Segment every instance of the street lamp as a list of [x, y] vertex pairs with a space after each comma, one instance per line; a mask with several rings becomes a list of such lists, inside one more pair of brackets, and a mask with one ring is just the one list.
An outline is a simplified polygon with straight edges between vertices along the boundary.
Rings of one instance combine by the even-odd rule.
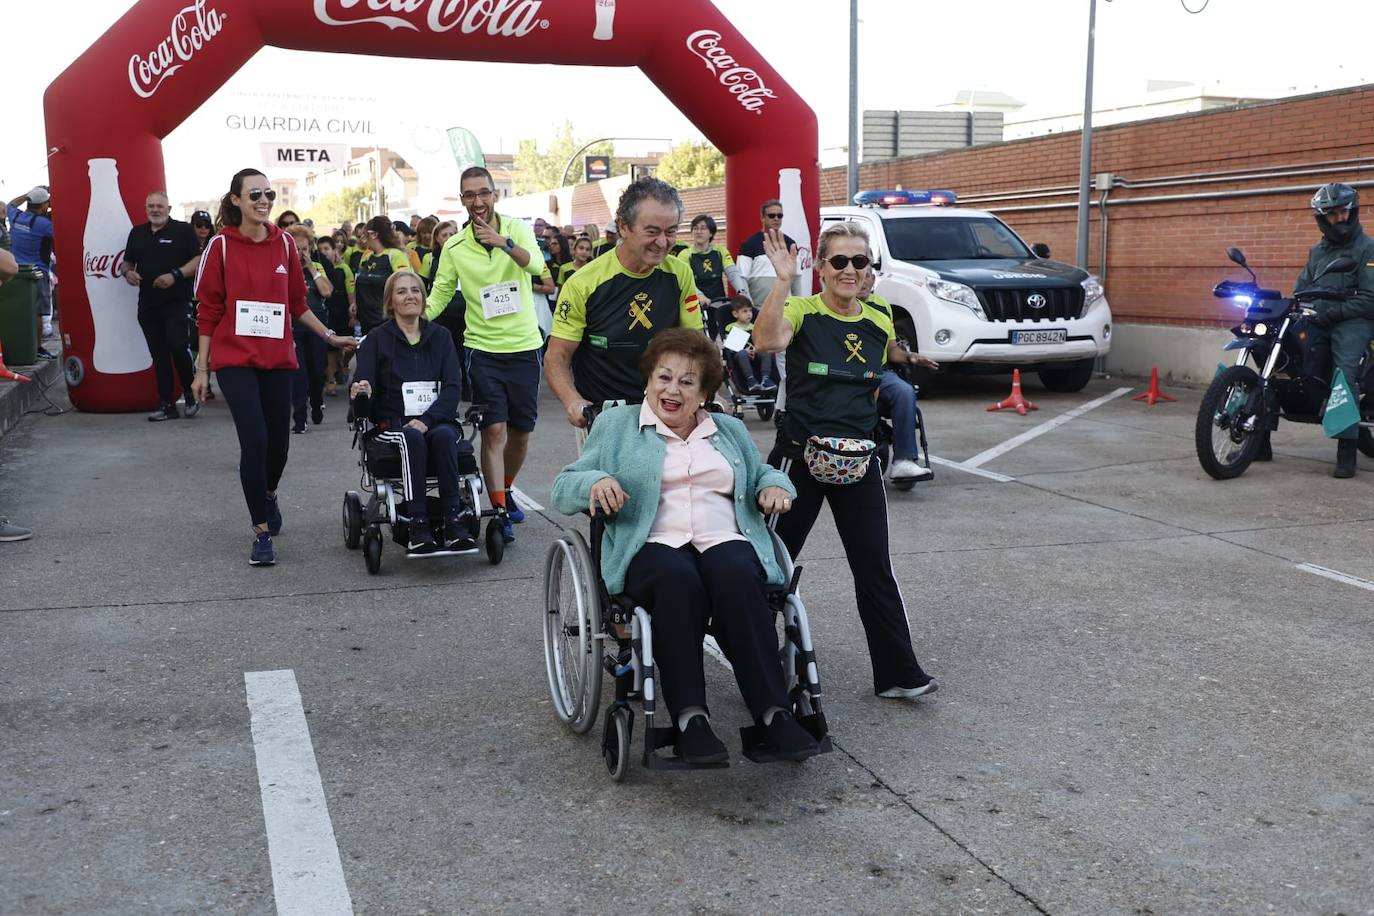
[[671, 138], [618, 137], [606, 137], [593, 140], [574, 152], [566, 164], [559, 184], [560, 188], [566, 186], [569, 171], [578, 157], [593, 146], [600, 143], [621, 140], [627, 141], [672, 143]]
[[1090, 203], [1089, 205], [1091, 153], [1092, 149], [1092, 123], [1096, 0], [1089, 0], [1090, 13], [1089, 18], [1085, 88], [1085, 95], [1080, 162], [1077, 221], [1076, 265], [1086, 271], [1088, 264]]

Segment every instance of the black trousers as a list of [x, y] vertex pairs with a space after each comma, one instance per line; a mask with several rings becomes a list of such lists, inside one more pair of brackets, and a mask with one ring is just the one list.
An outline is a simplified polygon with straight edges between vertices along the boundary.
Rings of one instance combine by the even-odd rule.
[[268, 513], [267, 493], [276, 491], [287, 462], [290, 436], [291, 389], [294, 369], [265, 370], [248, 367], [216, 368], [221, 391], [230, 409], [240, 444], [239, 472], [241, 484], [252, 522], [255, 526], [267, 523]]
[[455, 424], [439, 423], [422, 433], [417, 429], [403, 426], [380, 433], [378, 439], [395, 445], [400, 449], [403, 473], [402, 483], [409, 517], [428, 519], [426, 482], [430, 469], [438, 480], [442, 506], [447, 511], [456, 510], [461, 501], [459, 454], [461, 432]]
[[297, 427], [305, 426], [307, 417], [307, 402], [309, 407], [322, 407], [328, 345], [312, 331], [300, 325], [294, 325], [293, 333], [298, 363], [292, 382], [292, 398], [293, 420]]
[[776, 517], [775, 530], [796, 561], [825, 501], [829, 503], [854, 581], [857, 607], [865, 631], [872, 664], [875, 693], [896, 686], [914, 686], [923, 672], [915, 655], [905, 607], [890, 561], [887, 503], [879, 461], [873, 459], [863, 480], [845, 485], [823, 484], [812, 478], [803, 461], [787, 459], [785, 449], [776, 445], [768, 462], [788, 474], [798, 492], [789, 512]]
[[191, 396], [190, 391], [194, 373], [190, 349], [189, 324], [190, 304], [186, 302], [174, 302], [156, 306], [139, 306], [137, 319], [146, 341], [152, 361], [160, 402], [164, 405], [175, 403], [173, 369], [181, 382], [183, 394], [189, 403]]
[[788, 703], [772, 616], [766, 600], [766, 583], [762, 567], [750, 543], [732, 540], [700, 553], [689, 545], [679, 548], [647, 542], [632, 560], [626, 575], [626, 593], [647, 609], [652, 617], [654, 658], [666, 704], [674, 721], [685, 707], [707, 707], [702, 648], [708, 618], [713, 619], [712, 632], [732, 666], [743, 699], [757, 721], [772, 706], [787, 708]]

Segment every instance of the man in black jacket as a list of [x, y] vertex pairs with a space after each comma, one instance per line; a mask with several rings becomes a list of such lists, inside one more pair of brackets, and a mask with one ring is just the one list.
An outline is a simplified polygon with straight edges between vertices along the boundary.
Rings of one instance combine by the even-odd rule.
[[159, 408], [146, 418], [154, 422], [179, 418], [173, 395], [173, 367], [180, 379], [185, 400], [185, 416], [192, 419], [201, 408], [190, 392], [194, 373], [190, 349], [189, 332], [193, 283], [200, 259], [200, 246], [191, 225], [171, 218], [168, 198], [164, 192], [154, 191], [146, 197], [146, 211], [150, 220], [131, 229], [126, 245], [123, 268], [126, 282], [139, 288], [138, 317], [153, 363], [160, 402]]

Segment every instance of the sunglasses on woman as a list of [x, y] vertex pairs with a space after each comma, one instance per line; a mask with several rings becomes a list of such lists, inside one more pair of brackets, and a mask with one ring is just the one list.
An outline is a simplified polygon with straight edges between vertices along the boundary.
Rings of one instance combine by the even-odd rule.
[[865, 255], [850, 256], [840, 255], [836, 255], [820, 259], [826, 261], [836, 270], [843, 270], [852, 264], [856, 270], [861, 271], [865, 270], [872, 262], [871, 258]]
[[275, 190], [269, 189], [265, 190], [261, 189], [251, 189], [246, 195], [250, 201], [255, 202], [264, 197], [270, 202], [276, 201], [277, 193]]

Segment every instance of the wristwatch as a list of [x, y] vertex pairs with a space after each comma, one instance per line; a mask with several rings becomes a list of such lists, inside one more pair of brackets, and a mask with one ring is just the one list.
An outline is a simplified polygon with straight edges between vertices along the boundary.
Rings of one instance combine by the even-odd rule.
[[510, 237], [506, 237], [503, 247], [506, 252], [509, 253], [513, 251], [516, 246], [512, 238]]

